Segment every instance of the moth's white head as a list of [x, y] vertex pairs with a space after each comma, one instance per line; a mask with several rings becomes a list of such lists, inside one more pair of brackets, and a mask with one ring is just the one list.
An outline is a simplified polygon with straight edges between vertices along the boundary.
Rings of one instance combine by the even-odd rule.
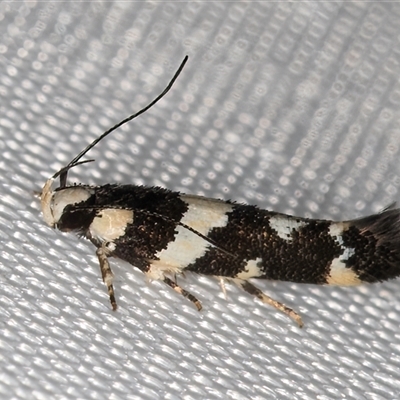
[[88, 199], [93, 194], [93, 190], [88, 187], [80, 186], [67, 187], [57, 191], [52, 191], [52, 184], [55, 178], [49, 178], [46, 182], [42, 190], [41, 197], [41, 205], [44, 219], [47, 224], [52, 227], [55, 227], [64, 212], [65, 207], [69, 205], [77, 204]]

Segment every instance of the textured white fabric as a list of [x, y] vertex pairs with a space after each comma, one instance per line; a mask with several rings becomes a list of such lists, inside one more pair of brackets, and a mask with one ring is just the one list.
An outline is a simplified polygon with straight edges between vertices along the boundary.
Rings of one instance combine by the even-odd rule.
[[190, 275], [178, 279], [180, 284], [197, 296], [204, 306], [201, 311], [160, 282], [147, 282], [140, 272], [126, 263], [112, 260], [119, 311], [112, 313], [92, 244], [79, 238], [52, 230], [44, 224], [35, 191], [40, 191], [44, 181], [107, 128], [145, 105], [163, 90], [186, 53], [191, 58], [171, 92], [153, 109], [112, 135], [87, 155], [97, 161], [70, 171], [70, 181], [98, 184], [115, 182], [163, 186], [184, 192], [253, 203], [276, 211], [316, 218], [347, 219], [376, 212], [399, 198], [400, 174], [400, 3], [368, 2], [4, 2], [0, 2], [0, 150], [0, 398], [5, 399], [387, 399], [400, 399], [400, 281], [350, 288], [326, 287], [275, 282], [256, 282], [263, 291], [299, 311], [306, 325], [302, 331], [287, 317], [228, 284], [226, 300], [217, 280]]

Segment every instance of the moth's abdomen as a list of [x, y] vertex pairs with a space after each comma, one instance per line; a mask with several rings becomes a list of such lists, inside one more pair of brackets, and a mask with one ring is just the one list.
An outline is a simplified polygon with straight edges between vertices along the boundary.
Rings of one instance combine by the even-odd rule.
[[226, 213], [226, 224], [210, 230], [207, 236], [215, 246], [210, 246], [205, 253], [185, 268], [198, 273], [246, 279], [256, 278], [318, 284], [355, 285], [364, 282], [374, 282], [394, 278], [400, 275], [400, 233], [399, 210], [390, 210], [363, 219], [343, 222], [303, 219], [258, 209], [254, 206], [240, 205], [231, 205], [231, 210]]
[[217, 245], [210, 250], [188, 267], [188, 269], [199, 273], [235, 277], [243, 279], [256, 278], [300, 282], [325, 283], [331, 261], [341, 253], [340, 246], [328, 232], [332, 222], [326, 221], [317, 221], [298, 218], [259, 209], [255, 206], [241, 205], [233, 205], [231, 211], [227, 213], [227, 221], [225, 226], [212, 229], [208, 235], [209, 239]]

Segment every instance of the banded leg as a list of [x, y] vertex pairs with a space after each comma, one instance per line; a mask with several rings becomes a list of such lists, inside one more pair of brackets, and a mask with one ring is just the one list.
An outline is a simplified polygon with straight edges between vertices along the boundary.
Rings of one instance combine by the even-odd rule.
[[107, 251], [105, 245], [104, 245], [96, 250], [96, 254], [98, 258], [103, 281], [107, 287], [108, 292], [113, 311], [117, 310], [117, 304], [115, 299], [115, 295], [113, 285], [113, 276], [107, 256]]
[[176, 283], [170, 279], [166, 277], [165, 276], [164, 281], [164, 282], [178, 293], [182, 295], [192, 302], [194, 303], [198, 310], [199, 312], [202, 308], [202, 306], [199, 300], [194, 296], [181, 287]]
[[264, 294], [262, 291], [248, 281], [239, 281], [240, 284], [245, 291], [253, 295], [254, 295], [264, 303], [268, 304], [283, 312], [295, 321], [301, 329], [303, 327], [303, 323], [301, 317], [295, 311], [281, 303]]

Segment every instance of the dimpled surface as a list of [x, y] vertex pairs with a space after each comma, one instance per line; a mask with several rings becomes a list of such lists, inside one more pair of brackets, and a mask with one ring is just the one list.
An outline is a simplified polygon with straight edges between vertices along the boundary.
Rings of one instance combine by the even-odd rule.
[[177, 282], [203, 302], [202, 312], [161, 282], [150, 282], [133, 266], [111, 259], [119, 310], [112, 313], [92, 244], [73, 235], [56, 231], [44, 225], [36, 192], [47, 179], [108, 127], [141, 108], [162, 91], [186, 53], [190, 60], [170, 93], [154, 109], [119, 130], [88, 154], [97, 161], [70, 171], [70, 182], [158, 185], [183, 192], [239, 201], [302, 217], [348, 219], [372, 214], [399, 199], [400, 171], [399, 154], [400, 132], [400, 7], [398, 3], [358, 2], [304, 2], [1, 2], [0, 7], [0, 98], [0, 395], [1, 399], [294, 399], [400, 399], [400, 294], [398, 281], [348, 288], [328, 287], [277, 282], [255, 282], [264, 292], [300, 312], [306, 326], [301, 331], [290, 319], [228, 283], [226, 300], [217, 280], [188, 273]]

